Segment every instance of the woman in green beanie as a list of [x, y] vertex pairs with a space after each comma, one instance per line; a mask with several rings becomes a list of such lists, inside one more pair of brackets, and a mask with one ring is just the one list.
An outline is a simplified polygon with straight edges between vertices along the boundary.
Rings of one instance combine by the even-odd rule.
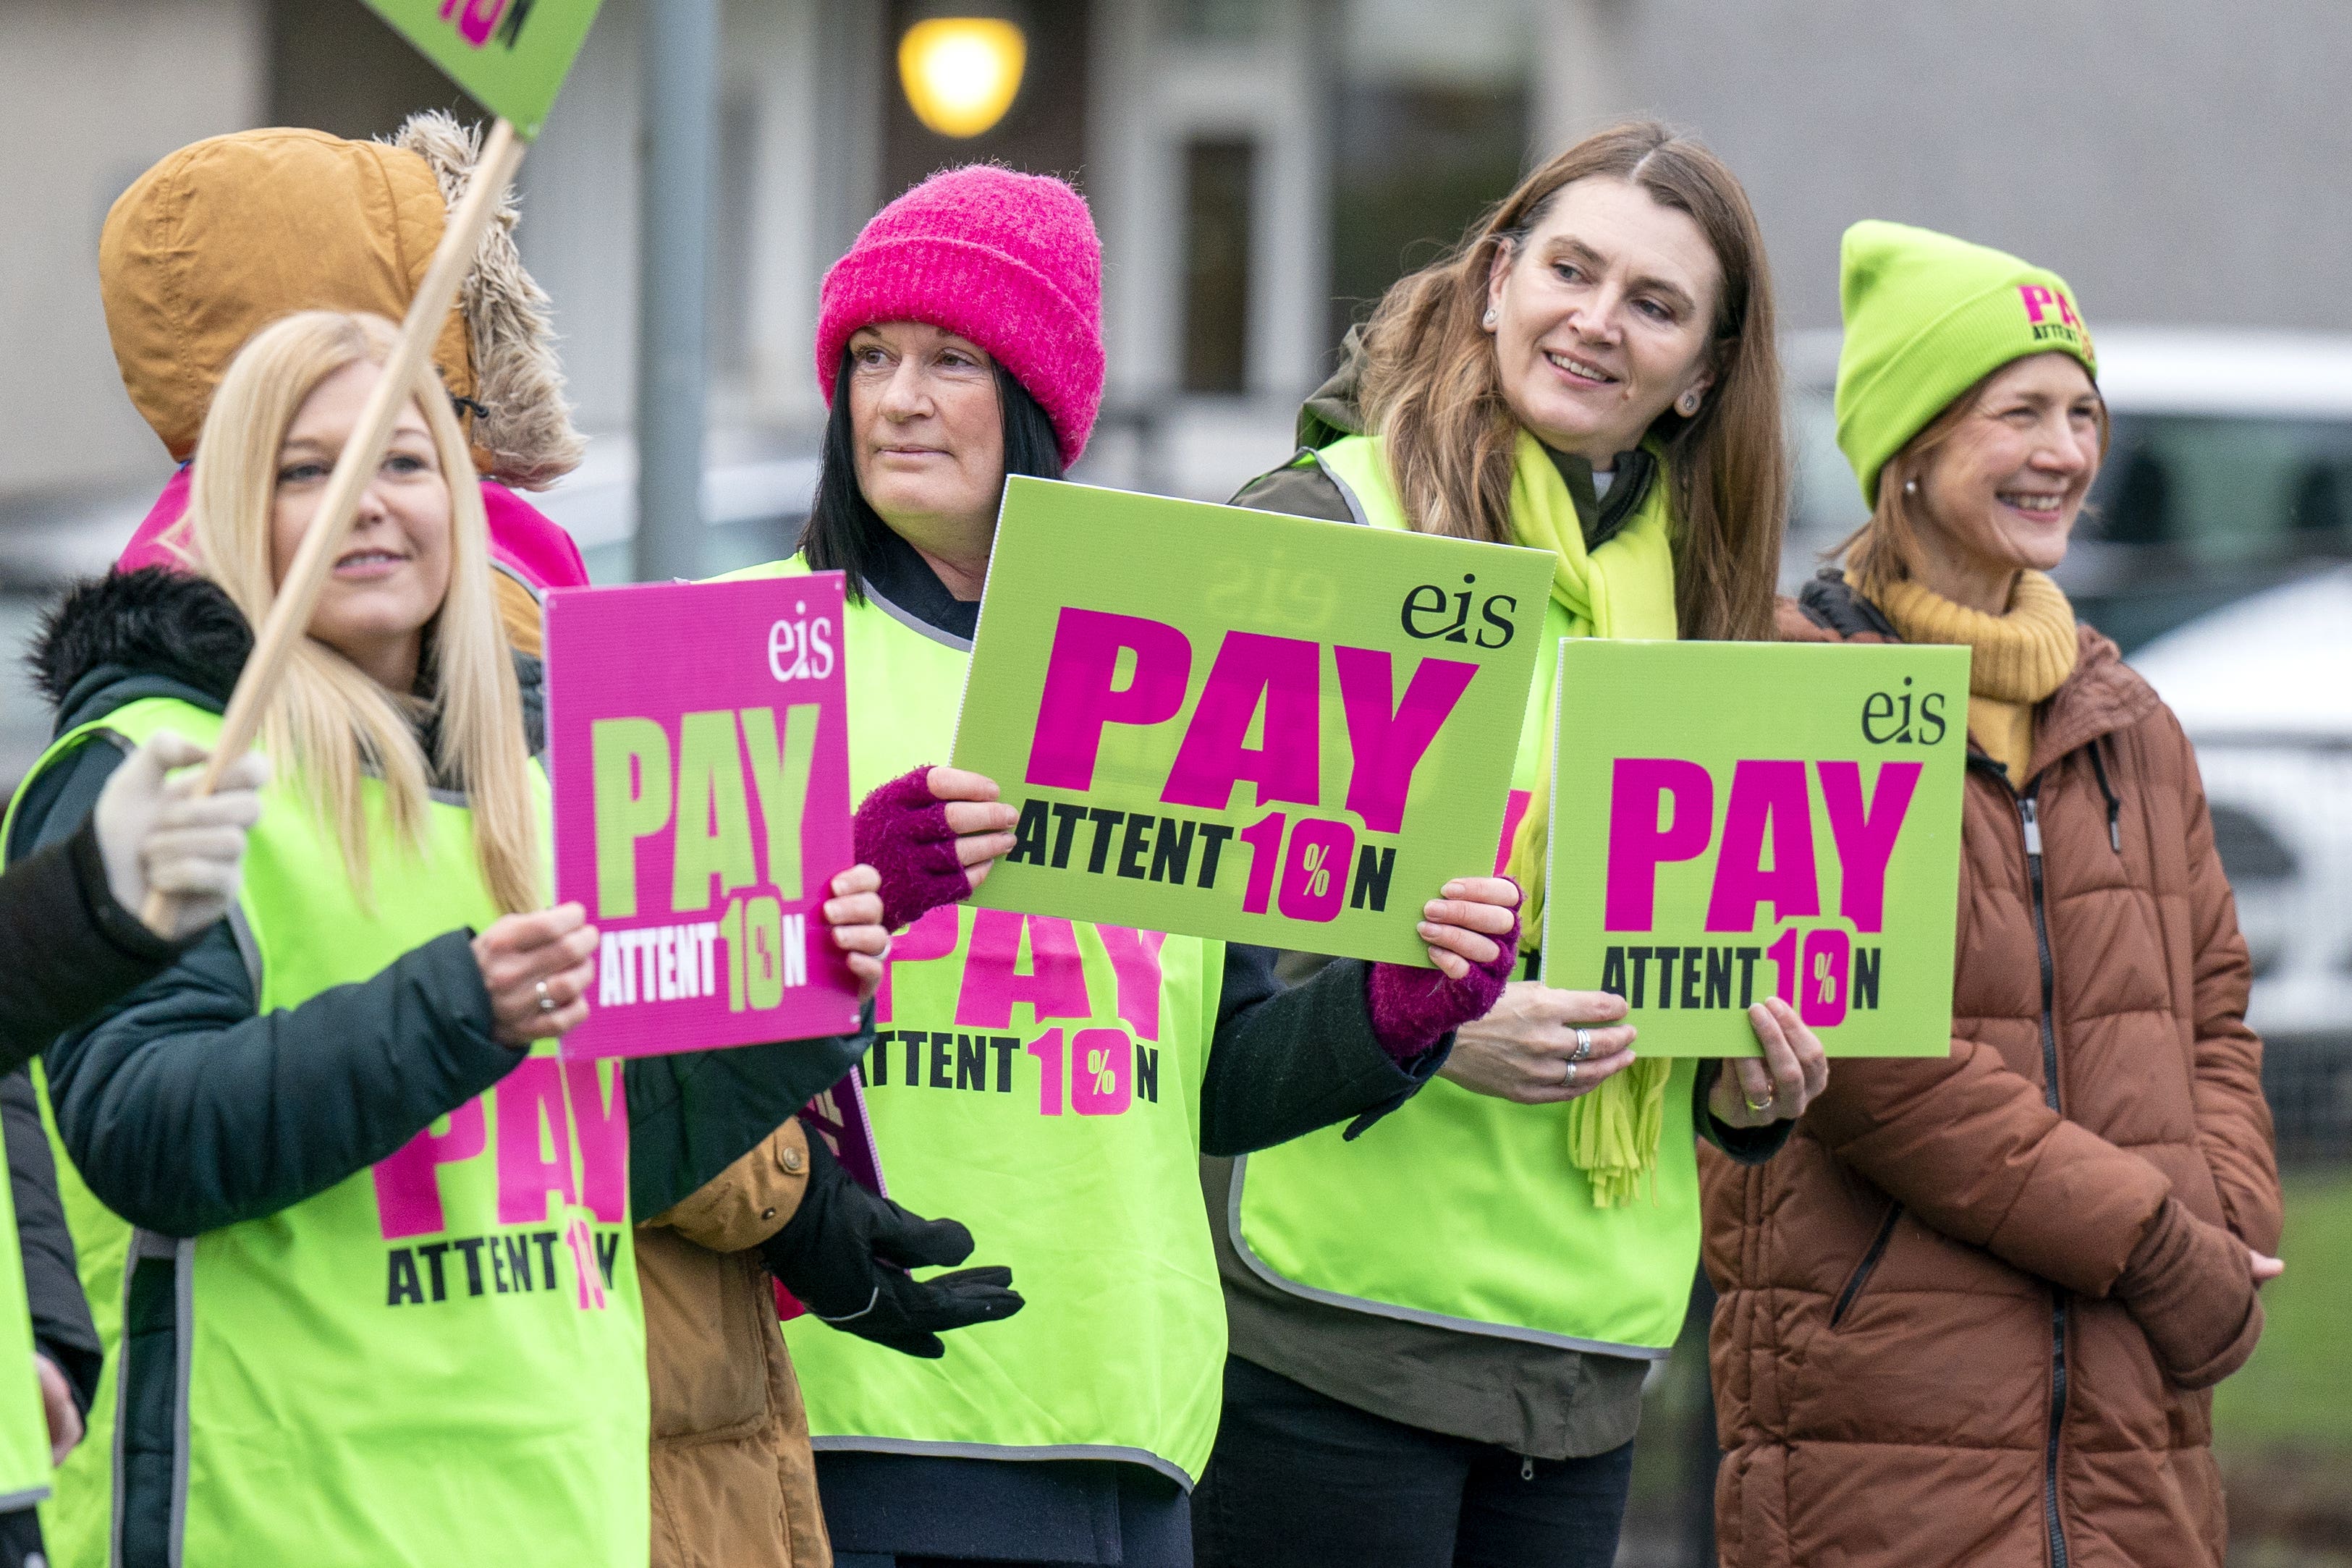
[[[1443, 1079], [1354, 1143], [1318, 1134], [1239, 1161], [1205, 1163], [1231, 1333], [1223, 1423], [1192, 1511], [1202, 1568], [1376, 1562], [1395, 1568], [1582, 1568], [1613, 1562], [1643, 1383], [1685, 1322], [1699, 1240], [1696, 1137], [1748, 1160], [1769, 1156], [1828, 1073], [1819, 1044], [1786, 1009], [1754, 1013], [1766, 1056], [1732, 1066], [1641, 1057], [1621, 998], [1518, 981], [1486, 1019], [1461, 1030]], [[1563, 637], [1769, 639], [1787, 484], [1771, 296], [1758, 226], [1738, 182], [1706, 149], [1656, 124], [1628, 124], [1593, 136], [1536, 169], [1445, 257], [1395, 284], [1301, 421], [1302, 453], [1237, 497], [1261, 508], [1544, 549], [1556, 561], [1537, 681], [1523, 724], [1505, 856], [1528, 894], [1529, 948], [1542, 893], [1555, 645]]]
[[1919, 229], [1866, 221], [1844, 236], [1838, 430], [1874, 516], [1780, 618], [1791, 640], [1960, 643], [1973, 651], [1952, 1050], [1946, 1059], [1846, 1061], [1769, 1167], [1703, 1157], [1708, 1270], [1721, 1293], [1711, 1345], [1720, 1428], [1729, 1448], [1717, 1487], [1720, 1560], [1732, 1567], [2223, 1563], [2226, 1532], [2205, 1392], [2251, 1354], [2263, 1323], [2255, 1287], [2276, 1273], [2281, 1204], [2256, 1039], [2243, 1023], [2250, 972], [2189, 744], [2170, 712], [2051, 582], [2105, 450], [2093, 340], [2063, 280], [2007, 255]]

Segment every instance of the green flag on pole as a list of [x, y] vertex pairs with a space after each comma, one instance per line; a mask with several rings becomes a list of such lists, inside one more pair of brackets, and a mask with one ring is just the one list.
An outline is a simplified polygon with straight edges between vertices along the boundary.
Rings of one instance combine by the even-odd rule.
[[368, 5], [484, 106], [510, 122], [523, 140], [536, 140], [550, 108], [586, 36], [603, 0], [365, 0]]

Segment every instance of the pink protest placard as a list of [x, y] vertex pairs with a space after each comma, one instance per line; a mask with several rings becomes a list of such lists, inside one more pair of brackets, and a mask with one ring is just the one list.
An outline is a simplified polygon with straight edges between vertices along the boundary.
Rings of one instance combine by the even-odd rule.
[[546, 602], [548, 729], [554, 797], [557, 898], [582, 903], [602, 935], [589, 1019], [562, 1040], [567, 1058], [648, 1055], [854, 1032], [859, 1017], [856, 983], [820, 913], [831, 878], [852, 864], [845, 690], [841, 648], [843, 580], [838, 572], [801, 577], [556, 591]]

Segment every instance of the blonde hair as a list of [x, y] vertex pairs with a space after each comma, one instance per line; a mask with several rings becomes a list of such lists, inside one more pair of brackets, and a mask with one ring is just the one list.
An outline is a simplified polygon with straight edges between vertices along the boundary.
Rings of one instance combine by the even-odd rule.
[[[1919, 577], [1926, 552], [1919, 532], [1924, 502], [1911, 486], [1927, 474], [1937, 453], [1948, 444], [1978, 406], [1990, 382], [2017, 362], [2012, 361], [1990, 371], [1955, 398], [1908, 441], [1880, 470], [1876, 502], [1870, 518], [1857, 530], [1822, 554], [1822, 559], [1843, 561], [1849, 581], [1867, 600], [1893, 584]], [[2105, 460], [2111, 436], [2110, 413], [2094, 384], [2101, 460]]]
[[[462, 429], [428, 368], [413, 398], [427, 426], [451, 505], [451, 572], [445, 600], [425, 628], [419, 697], [437, 722], [435, 757], [426, 758], [401, 695], [388, 692], [333, 648], [308, 635], [299, 640], [261, 726], [261, 742], [341, 841], [348, 871], [365, 903], [372, 892], [369, 814], [361, 781], [366, 773], [381, 779], [384, 823], [404, 852], [420, 854], [436, 778], [469, 796], [475, 852], [487, 884], [502, 910], [520, 913], [542, 905], [541, 850], [530, 794], [519, 687], [496, 610], [484, 507]], [[220, 586], [253, 626], [261, 625], [277, 597], [271, 531], [282, 442], [300, 407], [323, 381], [355, 362], [385, 363], [397, 330], [373, 315], [313, 311], [289, 316], [259, 331], [232, 361], [214, 397], [198, 442], [184, 525], [196, 570]]]
[[1624, 123], [1588, 138], [1532, 172], [1445, 256], [1391, 286], [1366, 327], [1361, 399], [1368, 429], [1380, 437], [1412, 528], [1422, 532], [1507, 543], [1517, 423], [1505, 398], [1492, 339], [1482, 325], [1495, 259], [1520, 249], [1567, 184], [1593, 176], [1620, 179], [1695, 220], [1718, 259], [1724, 281], [1710, 334], [1716, 384], [1695, 417], [1668, 409], [1651, 428], [1663, 444], [1674, 509], [1677, 620], [1685, 638], [1769, 640], [1789, 486], [1772, 291], [1760, 232], [1744, 191], [1727, 167], [1704, 147], [1659, 123]]

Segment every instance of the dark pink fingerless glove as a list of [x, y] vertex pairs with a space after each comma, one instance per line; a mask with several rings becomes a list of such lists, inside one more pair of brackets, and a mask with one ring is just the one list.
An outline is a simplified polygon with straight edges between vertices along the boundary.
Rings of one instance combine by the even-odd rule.
[[1486, 1015], [1496, 1003], [1518, 962], [1519, 922], [1515, 910], [1509, 933], [1497, 938], [1498, 954], [1485, 965], [1474, 965], [1463, 978], [1455, 981], [1436, 969], [1382, 963], [1372, 966], [1368, 984], [1370, 1014], [1375, 1037], [1385, 1052], [1401, 1064], [1426, 1051], [1446, 1034]]
[[927, 781], [930, 765], [924, 765], [876, 788], [858, 808], [853, 821], [853, 844], [857, 862], [874, 866], [880, 875], [884, 928], [897, 932], [932, 909], [967, 897], [971, 883], [956, 852], [956, 835], [949, 824], [946, 803], [932, 795]]

